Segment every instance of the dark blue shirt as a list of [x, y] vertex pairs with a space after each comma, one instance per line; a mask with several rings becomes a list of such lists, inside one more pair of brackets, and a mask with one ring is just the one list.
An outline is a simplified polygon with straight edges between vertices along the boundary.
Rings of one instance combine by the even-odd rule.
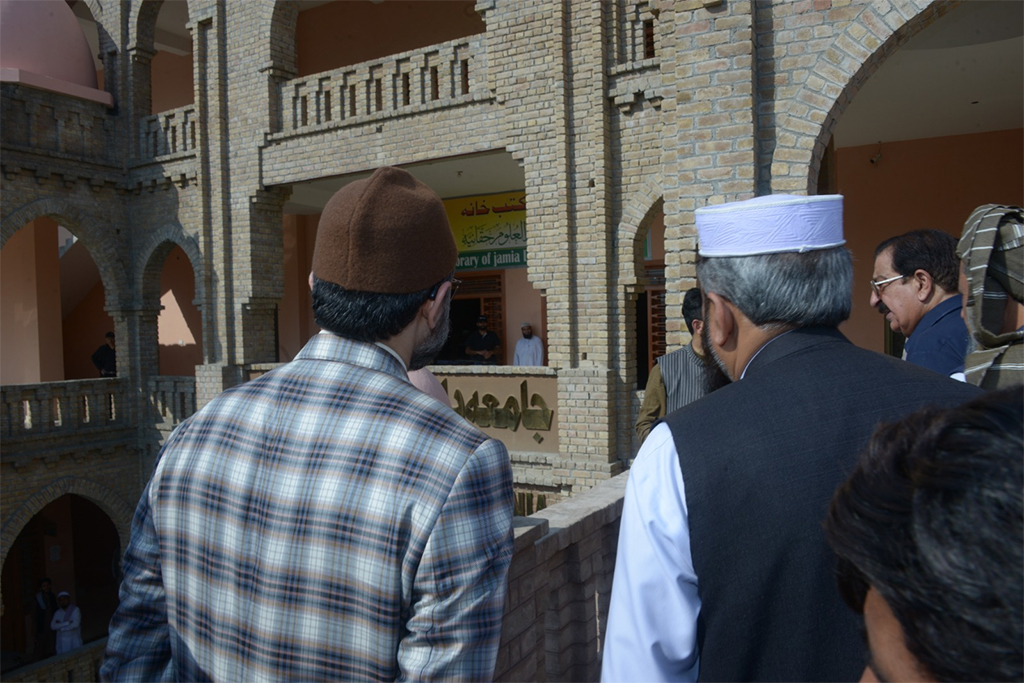
[[938, 304], [921, 319], [905, 346], [907, 361], [916, 365], [928, 368], [947, 376], [964, 371], [964, 360], [967, 352], [968, 334], [966, 327], [960, 316], [962, 305], [961, 297], [956, 295]]

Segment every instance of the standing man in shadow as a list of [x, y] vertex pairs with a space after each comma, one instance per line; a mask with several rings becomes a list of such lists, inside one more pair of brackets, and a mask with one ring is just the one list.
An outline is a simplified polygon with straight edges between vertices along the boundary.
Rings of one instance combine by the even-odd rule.
[[477, 330], [471, 333], [465, 343], [464, 353], [476, 364], [488, 364], [493, 365], [497, 364], [501, 349], [501, 342], [497, 335], [488, 329], [488, 321], [486, 315], [479, 315], [476, 324]]

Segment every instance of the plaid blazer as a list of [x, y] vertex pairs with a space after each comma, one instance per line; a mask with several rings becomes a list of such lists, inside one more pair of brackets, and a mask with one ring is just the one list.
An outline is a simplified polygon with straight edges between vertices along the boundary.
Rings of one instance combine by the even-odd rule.
[[446, 679], [481, 681], [493, 676], [512, 549], [513, 492], [510, 461], [504, 446], [412, 386], [398, 360], [378, 346], [320, 333], [289, 364], [226, 392], [183, 423], [169, 438], [137, 509], [125, 558], [119, 608], [112, 619], [102, 675], [103, 680], [220, 680], [225, 681]]

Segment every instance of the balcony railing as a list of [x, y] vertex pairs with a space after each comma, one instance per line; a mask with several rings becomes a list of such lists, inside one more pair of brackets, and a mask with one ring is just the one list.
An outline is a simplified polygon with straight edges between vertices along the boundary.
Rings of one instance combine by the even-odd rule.
[[104, 656], [107, 638], [105, 637], [99, 640], [88, 643], [74, 650], [4, 673], [3, 680], [7, 683], [37, 681], [68, 682], [99, 681], [98, 673]]
[[70, 435], [88, 428], [105, 429], [129, 426], [124, 408], [126, 404], [126, 383], [124, 379], [111, 378], [3, 386], [0, 390], [3, 411], [0, 417], [0, 434], [7, 440], [43, 435], [50, 436]]
[[283, 82], [280, 86], [280, 110], [278, 118], [286, 135], [326, 128], [344, 127], [376, 119], [440, 109], [475, 100], [474, 93], [486, 93], [486, 56], [480, 35], [476, 35], [391, 56], [384, 59], [362, 63]]
[[185, 106], [141, 119], [139, 126], [139, 144], [140, 156], [145, 160], [156, 160], [162, 157], [194, 154], [197, 143], [197, 122], [194, 104]]
[[149, 393], [150, 403], [155, 413], [157, 428], [163, 431], [171, 430], [196, 411], [196, 402], [195, 377], [189, 376], [159, 376], [149, 379]]

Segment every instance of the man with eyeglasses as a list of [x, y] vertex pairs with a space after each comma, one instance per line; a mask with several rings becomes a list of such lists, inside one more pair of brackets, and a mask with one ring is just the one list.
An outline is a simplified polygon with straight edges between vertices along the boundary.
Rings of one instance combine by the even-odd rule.
[[406, 372], [427, 366], [445, 343], [457, 250], [441, 199], [406, 171], [384, 167], [336, 192], [321, 214], [313, 259], [313, 310], [321, 329], [291, 362], [219, 396], [185, 422], [169, 438], [137, 510], [126, 555], [120, 604], [110, 626], [102, 680], [491, 680], [495, 666], [512, 549], [513, 490], [510, 460], [504, 446], [410, 384]]
[[938, 230], [918, 230], [884, 240], [876, 249], [870, 304], [886, 317], [891, 329], [906, 336], [905, 359], [909, 362], [963, 380], [964, 360], [967, 353], [968, 333], [961, 315], [962, 303], [958, 289], [959, 269], [955, 238]]
[[850, 315], [853, 260], [843, 245], [842, 196], [772, 196], [699, 208], [694, 212], [699, 239], [697, 276], [703, 296], [705, 349], [733, 382], [669, 414], [653, 428], [631, 466], [625, 492], [603, 652], [602, 681], [809, 681], [856, 680], [864, 667], [860, 622], [846, 608], [834, 584], [834, 565], [821, 526], [835, 488], [849, 475], [876, 425], [931, 404], [952, 406], [977, 396], [979, 389], [850, 343], [837, 328]]

